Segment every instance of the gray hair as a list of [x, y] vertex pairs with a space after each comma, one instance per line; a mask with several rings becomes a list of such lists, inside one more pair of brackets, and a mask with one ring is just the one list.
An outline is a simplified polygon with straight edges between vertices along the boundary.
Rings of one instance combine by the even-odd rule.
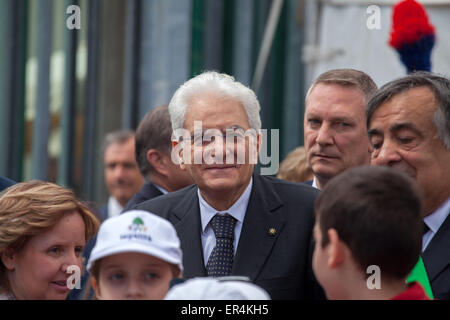
[[360, 90], [363, 94], [366, 103], [372, 95], [376, 92], [377, 86], [370, 76], [363, 72], [358, 70], [352, 69], [334, 69], [323, 73], [315, 80], [307, 92], [306, 96], [305, 101], [306, 102], [312, 90], [316, 85], [320, 83], [329, 84], [334, 84], [339, 85], [345, 87], [354, 87]]
[[432, 91], [437, 102], [437, 108], [433, 117], [433, 121], [436, 127], [439, 136], [447, 149], [450, 149], [450, 80], [444, 76], [421, 71], [394, 80], [382, 86], [378, 92], [369, 100], [367, 108], [367, 125], [369, 125], [372, 115], [378, 107], [389, 100], [396, 95], [408, 90], [419, 87], [427, 87]]
[[109, 146], [113, 144], [123, 144], [135, 137], [135, 135], [134, 131], [130, 130], [119, 130], [117, 131], [111, 132], [106, 135], [105, 138], [102, 149], [104, 153]]
[[237, 81], [231, 75], [223, 74], [213, 71], [207, 71], [187, 81], [177, 89], [170, 102], [169, 107], [169, 111], [173, 130], [183, 128], [186, 114], [189, 104], [194, 97], [200, 94], [207, 93], [216, 93], [222, 96], [235, 98], [241, 103], [247, 114], [250, 127], [258, 131], [261, 127], [261, 122], [259, 113], [260, 109], [260, 105], [254, 92], [250, 89]]

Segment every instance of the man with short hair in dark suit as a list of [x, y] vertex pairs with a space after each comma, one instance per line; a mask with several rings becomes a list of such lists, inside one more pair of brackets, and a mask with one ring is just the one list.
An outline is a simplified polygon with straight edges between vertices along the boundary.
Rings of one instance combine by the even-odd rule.
[[253, 172], [261, 145], [261, 123], [259, 114], [260, 106], [254, 92], [227, 75], [214, 72], [205, 72], [182, 85], [175, 93], [169, 105], [169, 111], [175, 136], [173, 157], [179, 160], [181, 168], [189, 173], [196, 184], [140, 204], [135, 208], [150, 211], [171, 221], [177, 231], [183, 252], [184, 277], [189, 278], [201, 276], [246, 276], [269, 293], [272, 299], [300, 299], [325, 298], [313, 275], [311, 260], [313, 247], [311, 243], [314, 220], [313, 209], [317, 192], [314, 188], [259, 175]]
[[105, 183], [109, 193], [108, 202], [100, 208], [101, 222], [111, 217], [120, 215], [127, 203], [143, 186], [144, 180], [140, 173], [135, 157], [135, 133], [131, 130], [118, 130], [107, 134], [104, 141], [103, 152], [104, 173]]
[[306, 94], [304, 122], [304, 143], [309, 165], [314, 175], [314, 179], [305, 183], [322, 190], [327, 182], [340, 173], [350, 168], [365, 165], [369, 165], [371, 149], [367, 136], [366, 117], [365, 111], [367, 102], [371, 95], [376, 91], [377, 87], [373, 80], [364, 72], [352, 69], [334, 69], [321, 74], [314, 82]]
[[128, 210], [140, 203], [182, 188], [194, 183], [189, 174], [185, 171], [181, 170], [178, 164], [174, 164], [171, 160], [172, 143], [171, 145], [172, 129], [167, 105], [163, 105], [150, 110], [144, 117], [140, 123], [136, 131], [135, 140], [135, 155], [140, 171], [146, 182], [140, 191], [131, 198], [125, 207], [124, 212]]
[[369, 136], [373, 149], [371, 164], [388, 166], [405, 172], [416, 180], [422, 192], [424, 207], [424, 226], [422, 241], [422, 257], [435, 299], [450, 299], [450, 93], [450, 80], [443, 76], [425, 72], [418, 72], [392, 81], [386, 84], [369, 100], [367, 110], [367, 120]]

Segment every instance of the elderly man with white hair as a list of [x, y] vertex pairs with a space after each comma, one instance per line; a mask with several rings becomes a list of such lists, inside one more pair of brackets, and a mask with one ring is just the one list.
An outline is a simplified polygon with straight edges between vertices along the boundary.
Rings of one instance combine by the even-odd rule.
[[187, 81], [175, 93], [169, 105], [169, 109], [174, 134], [173, 138], [174, 158], [179, 160], [181, 168], [189, 173], [196, 184], [183, 189], [140, 204], [137, 208], [156, 213], [172, 222], [179, 236], [183, 252], [184, 278], [208, 276], [217, 277], [232, 275], [248, 277], [252, 282], [266, 290], [273, 299], [300, 299], [323, 298], [323, 292], [315, 280], [311, 269], [313, 214], [314, 201], [318, 191], [309, 186], [296, 184], [253, 173], [261, 143], [260, 105], [254, 92], [229, 76], [215, 72], [206, 72]]

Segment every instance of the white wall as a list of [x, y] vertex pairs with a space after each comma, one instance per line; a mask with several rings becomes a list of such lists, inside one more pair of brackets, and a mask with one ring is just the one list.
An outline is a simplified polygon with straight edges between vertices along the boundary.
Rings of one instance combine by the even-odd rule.
[[[381, 30], [368, 30], [366, 23], [369, 16], [366, 12], [368, 5], [335, 5], [325, 3], [320, 7], [317, 28], [317, 43], [306, 50], [307, 59], [311, 65], [311, 72], [307, 80], [306, 87], [319, 75], [328, 70], [336, 68], [354, 68], [368, 73], [379, 86], [393, 79], [406, 74], [406, 69], [400, 60], [398, 54], [388, 43], [391, 26], [392, 6], [380, 6]], [[450, 76], [450, 5], [441, 5], [439, 6], [427, 6], [426, 8], [430, 21], [436, 28], [437, 40], [432, 53], [432, 71]]]

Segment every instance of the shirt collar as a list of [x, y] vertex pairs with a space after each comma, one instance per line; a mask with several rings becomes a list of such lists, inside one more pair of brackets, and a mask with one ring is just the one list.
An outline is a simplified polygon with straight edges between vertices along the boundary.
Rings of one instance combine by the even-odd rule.
[[424, 218], [424, 221], [433, 233], [436, 233], [439, 229], [442, 224], [450, 213], [450, 198], [448, 198], [441, 207], [436, 210], [436, 211], [429, 215]]
[[319, 189], [317, 185], [317, 181], [315, 176], [314, 176], [312, 184], [312, 188], [313, 187], [317, 189]]
[[242, 223], [244, 219], [248, 204], [252, 187], [253, 180], [252, 177], [247, 187], [243, 193], [239, 198], [229, 209], [222, 211], [218, 211], [209, 205], [204, 199], [201, 194], [198, 188], [198, 196], [199, 200], [202, 229], [204, 232], [211, 219], [218, 213], [227, 213], [234, 217], [237, 221]]
[[160, 186], [155, 183], [152, 184], [160, 191], [164, 194], [167, 194], [168, 192], [167, 190]]
[[108, 217], [112, 217], [120, 215], [120, 214], [123, 210], [123, 208], [114, 196], [110, 196], [108, 202]]

